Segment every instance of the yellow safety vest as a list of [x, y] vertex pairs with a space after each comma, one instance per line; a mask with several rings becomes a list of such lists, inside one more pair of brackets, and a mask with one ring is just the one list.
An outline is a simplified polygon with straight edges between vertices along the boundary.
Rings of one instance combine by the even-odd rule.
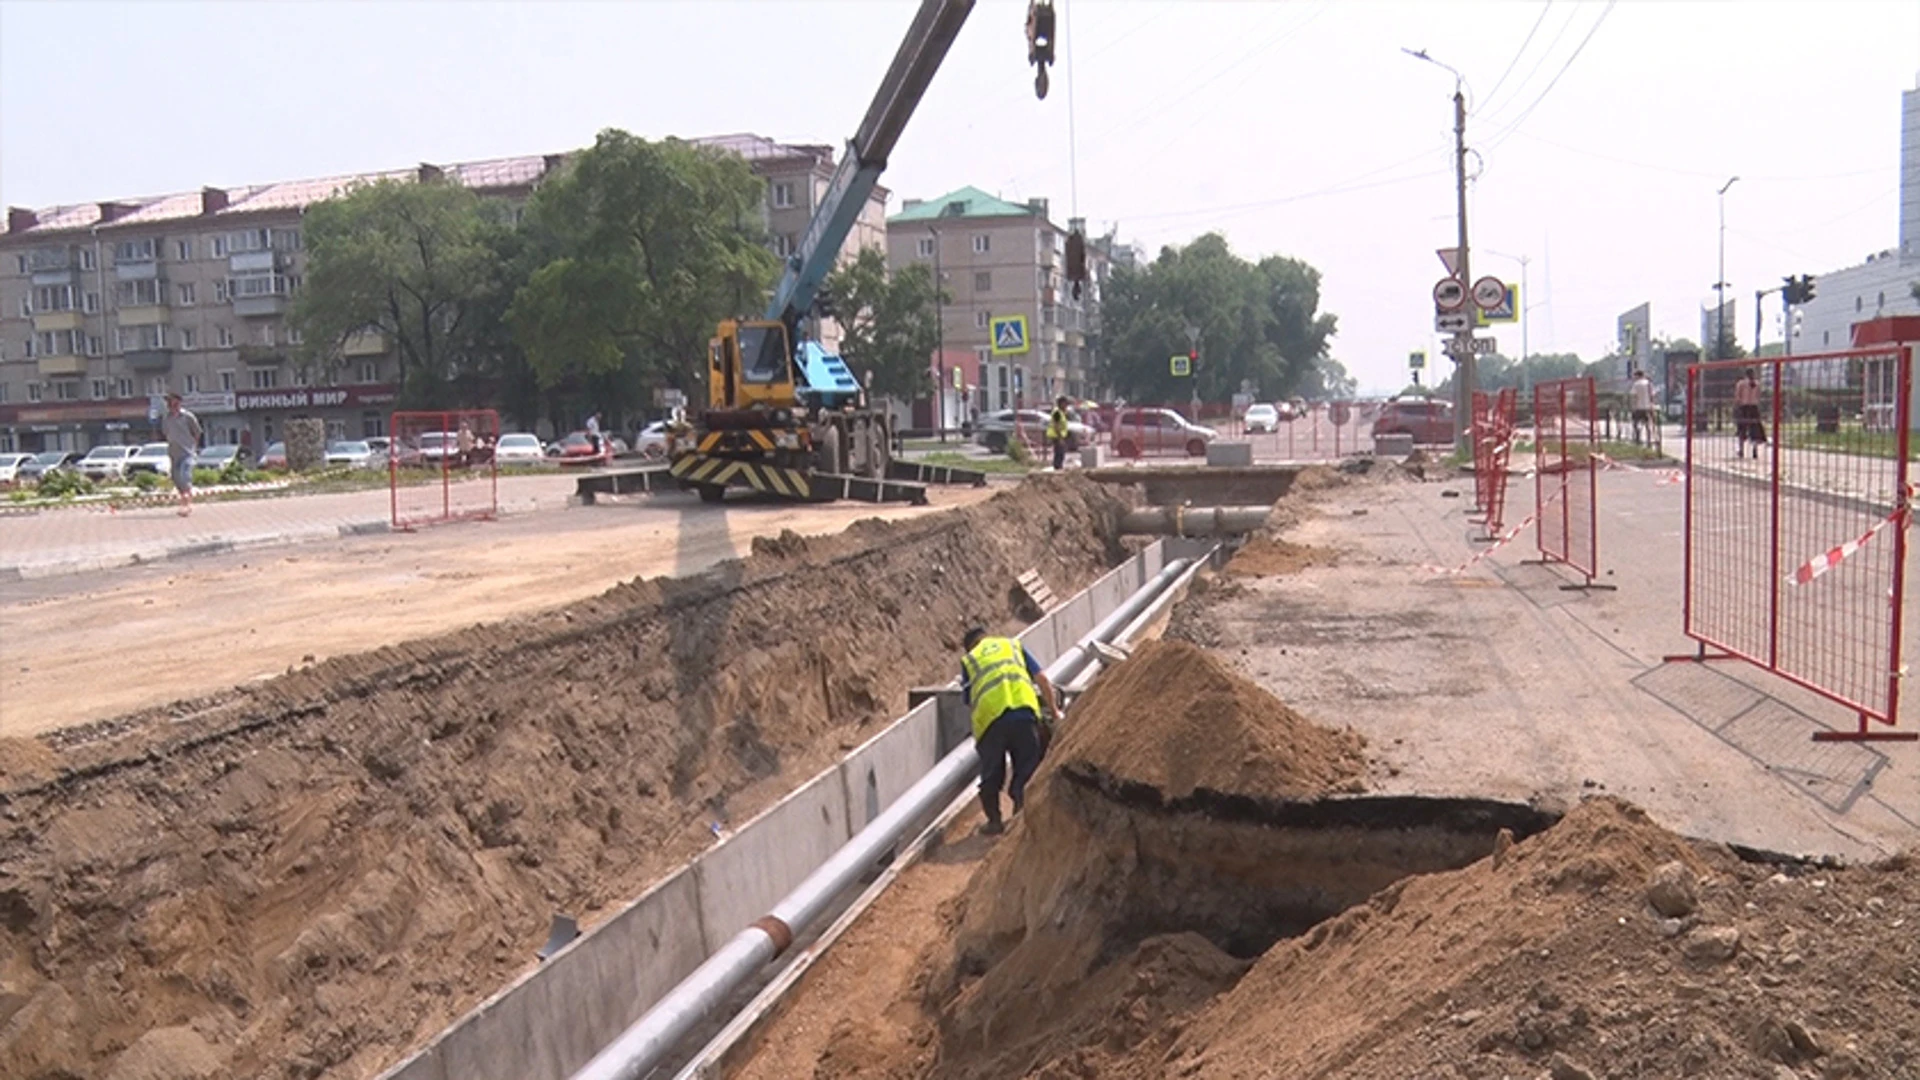
[[980, 641], [962, 661], [972, 705], [972, 730], [977, 741], [994, 721], [1005, 712], [1026, 707], [1038, 718], [1040, 707], [1038, 692], [1027, 670], [1023, 647], [1011, 638], [989, 637]]
[[1064, 441], [1069, 434], [1068, 419], [1064, 410], [1056, 408], [1052, 411], [1045, 429], [1045, 437], [1051, 441]]

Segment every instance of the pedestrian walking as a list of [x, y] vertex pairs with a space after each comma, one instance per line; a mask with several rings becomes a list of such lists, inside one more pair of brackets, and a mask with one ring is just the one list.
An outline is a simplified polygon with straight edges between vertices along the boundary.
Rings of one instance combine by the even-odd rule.
[[1063, 471], [1070, 435], [1069, 420], [1067, 408], [1069, 399], [1063, 395], [1056, 399], [1045, 429], [1045, 437], [1052, 449], [1052, 467], [1054, 471]]
[[[1041, 708], [1043, 700], [1047, 715], [1059, 714], [1054, 689], [1033, 655], [1012, 638], [988, 635], [984, 628], [969, 628], [963, 639], [962, 688], [971, 707], [972, 729], [979, 758], [979, 791], [987, 821], [981, 831], [990, 836], [1005, 832], [1000, 810], [1000, 794], [1003, 784], [1007, 785], [1015, 815], [1023, 808], [1026, 786], [1040, 762], [1043, 753]], [[1011, 783], [1007, 783], [1008, 757], [1012, 762]]]
[[595, 457], [601, 456], [603, 445], [601, 431], [601, 424], [599, 412], [595, 411], [587, 417], [585, 430]]
[[1629, 400], [1632, 422], [1633, 440], [1636, 445], [1643, 445], [1643, 431], [1645, 438], [1644, 445], [1658, 446], [1658, 430], [1653, 411], [1651, 382], [1644, 370], [1636, 368], [1633, 372], [1629, 390]]
[[177, 492], [180, 503], [179, 516], [189, 516], [192, 509], [192, 470], [196, 454], [203, 436], [203, 428], [194, 413], [184, 409], [182, 396], [177, 391], [166, 394], [167, 412], [160, 423], [168, 448], [171, 478]]
[[1734, 412], [1737, 444], [1736, 457], [1744, 457], [1750, 444], [1755, 460], [1759, 455], [1759, 448], [1765, 443], [1767, 438], [1760, 411], [1760, 389], [1756, 369], [1748, 368], [1734, 387], [1735, 408]]

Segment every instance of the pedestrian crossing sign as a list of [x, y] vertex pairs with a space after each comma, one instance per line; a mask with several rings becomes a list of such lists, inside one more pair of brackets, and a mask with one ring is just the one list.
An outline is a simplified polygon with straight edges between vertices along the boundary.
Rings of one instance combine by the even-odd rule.
[[1026, 353], [1029, 349], [1026, 320], [1023, 315], [993, 317], [991, 321], [991, 331], [993, 342], [991, 351], [995, 355], [1002, 355]]

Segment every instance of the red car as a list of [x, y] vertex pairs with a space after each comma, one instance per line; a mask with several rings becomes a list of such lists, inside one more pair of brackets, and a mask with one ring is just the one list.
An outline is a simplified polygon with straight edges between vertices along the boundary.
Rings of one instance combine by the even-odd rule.
[[603, 436], [601, 448], [597, 453], [585, 431], [576, 431], [547, 445], [547, 455], [561, 465], [584, 465], [605, 464], [610, 460], [613, 448], [612, 441]]
[[1373, 424], [1373, 434], [1376, 438], [1382, 435], [1409, 434], [1416, 445], [1445, 445], [1454, 442], [1454, 420], [1452, 403], [1436, 399], [1407, 398], [1390, 401], [1381, 405]]

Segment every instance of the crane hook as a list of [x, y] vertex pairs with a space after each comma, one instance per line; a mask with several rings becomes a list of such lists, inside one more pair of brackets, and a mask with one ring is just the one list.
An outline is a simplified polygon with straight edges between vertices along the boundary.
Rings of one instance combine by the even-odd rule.
[[1048, 67], [1055, 61], [1055, 14], [1052, 0], [1030, 0], [1026, 24], [1026, 34], [1029, 46], [1029, 62], [1036, 67], [1035, 89], [1038, 97], [1044, 101], [1049, 88]]

